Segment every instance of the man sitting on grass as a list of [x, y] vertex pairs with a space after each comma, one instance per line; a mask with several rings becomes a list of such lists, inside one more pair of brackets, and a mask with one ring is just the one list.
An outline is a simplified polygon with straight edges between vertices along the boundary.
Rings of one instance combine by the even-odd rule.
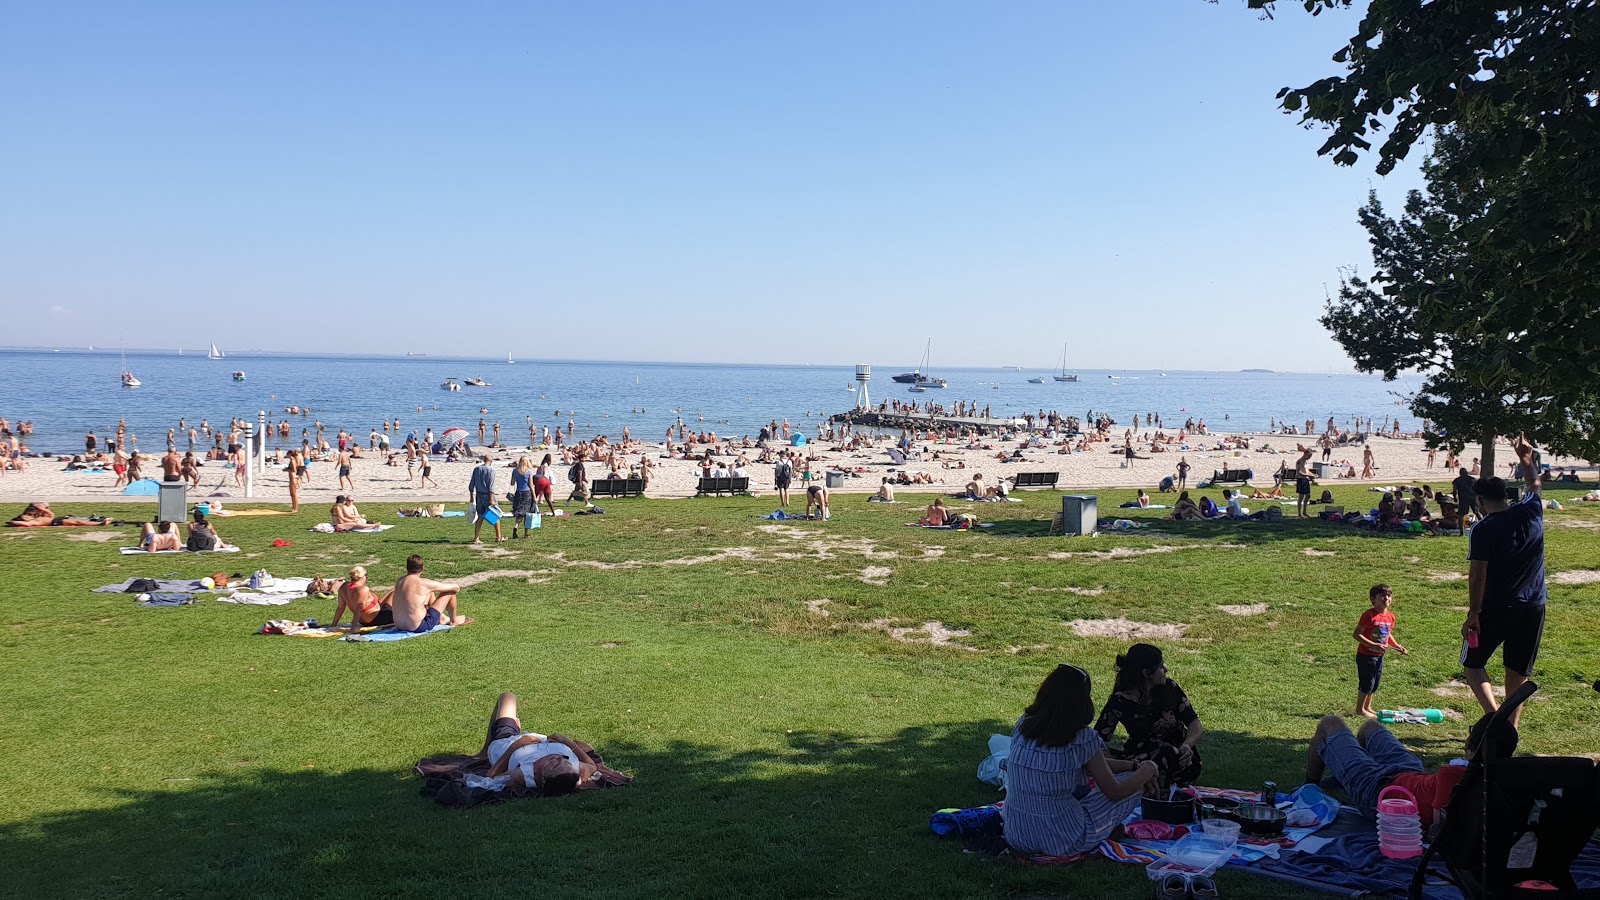
[[[1430, 827], [1467, 771], [1465, 766], [1450, 764], [1429, 775], [1418, 757], [1411, 753], [1378, 720], [1369, 720], [1353, 735], [1342, 718], [1331, 714], [1321, 720], [1311, 742], [1305, 783], [1318, 785], [1326, 769], [1331, 769], [1351, 802], [1367, 817], [1375, 817], [1379, 792], [1391, 785], [1399, 785], [1416, 796], [1423, 828]], [[1484, 715], [1470, 730], [1464, 753], [1469, 758], [1486, 736], [1492, 737], [1496, 758], [1508, 758], [1515, 753], [1519, 735], [1508, 719], [1494, 720], [1492, 715]], [[1493, 721], [1494, 734], [1488, 733]]]
[[420, 555], [413, 554], [406, 561], [407, 574], [397, 582], [391, 595], [395, 630], [419, 633], [431, 631], [440, 624], [461, 625], [471, 623], [472, 619], [457, 615], [459, 586], [422, 577], [424, 562]]

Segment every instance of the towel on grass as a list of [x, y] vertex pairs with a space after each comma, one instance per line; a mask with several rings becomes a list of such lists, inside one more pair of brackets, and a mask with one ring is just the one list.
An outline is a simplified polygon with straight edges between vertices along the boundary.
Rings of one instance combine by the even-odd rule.
[[366, 634], [347, 635], [344, 640], [354, 642], [394, 642], [436, 633], [457, 627], [442, 623], [427, 632], [419, 632], [399, 631], [392, 627]]
[[392, 524], [380, 524], [355, 530], [340, 532], [336, 532], [332, 523], [319, 523], [308, 530], [313, 532], [322, 533], [357, 534], [363, 534], [374, 533], [388, 530], [394, 527]]
[[236, 546], [225, 546], [216, 550], [202, 551], [191, 551], [184, 549], [156, 551], [150, 551], [137, 547], [123, 547], [118, 550], [123, 555], [155, 555], [189, 553], [232, 553], [239, 552], [240, 548]]
[[136, 605], [143, 607], [162, 607], [188, 605], [194, 603], [195, 599], [194, 594], [176, 592], [168, 593], [162, 592], [145, 595], [150, 599], [137, 601]]
[[[200, 581], [184, 579], [148, 579], [154, 583], [154, 587], [145, 592], [154, 593], [193, 593], [205, 590]], [[119, 584], [108, 585], [92, 589], [96, 593], [128, 593], [134, 582], [142, 579], [130, 578]]]
[[218, 602], [243, 605], [272, 606], [285, 605], [298, 598], [294, 596], [273, 595], [251, 592], [236, 592], [226, 596], [219, 596], [215, 598]]

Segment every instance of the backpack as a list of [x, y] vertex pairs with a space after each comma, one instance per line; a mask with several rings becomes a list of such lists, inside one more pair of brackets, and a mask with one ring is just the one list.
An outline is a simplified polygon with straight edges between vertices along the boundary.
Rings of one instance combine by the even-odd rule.
[[568, 470], [567, 476], [570, 483], [574, 483], [578, 482], [580, 474], [582, 470], [580, 464], [574, 463]]
[[1319, 501], [1324, 504], [1330, 504], [1334, 501], [1330, 490], [1324, 490]]

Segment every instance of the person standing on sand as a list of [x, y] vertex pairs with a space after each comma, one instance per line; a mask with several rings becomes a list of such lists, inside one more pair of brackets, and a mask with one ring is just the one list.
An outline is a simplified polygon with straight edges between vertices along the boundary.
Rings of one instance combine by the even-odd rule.
[[1375, 477], [1374, 466], [1374, 455], [1370, 446], [1363, 447], [1363, 467], [1361, 477], [1365, 479], [1369, 479]]
[[418, 450], [418, 460], [420, 467], [420, 478], [418, 487], [419, 491], [431, 485], [437, 489], [438, 483], [431, 478], [431, 458], [429, 449], [421, 446]]
[[[495, 502], [495, 474], [489, 455], [485, 454], [481, 458], [480, 464], [474, 468], [469, 480], [469, 502], [475, 511], [473, 544], [481, 544], [481, 532], [485, 515]], [[504, 541], [498, 519], [494, 524], [496, 542]], [[397, 623], [399, 618], [397, 601]]]
[[185, 453], [180, 465], [180, 473], [181, 479], [190, 482], [193, 488], [198, 489], [200, 481], [199, 463], [192, 451]]
[[335, 458], [339, 481], [338, 488], [348, 490], [353, 493], [354, 485], [351, 477], [352, 459], [350, 452], [345, 446], [345, 436], [340, 434], [340, 447]]
[[163, 472], [163, 481], [176, 483], [183, 481], [181, 473], [182, 460], [178, 455], [175, 448], [169, 444], [169, 449], [160, 462]]

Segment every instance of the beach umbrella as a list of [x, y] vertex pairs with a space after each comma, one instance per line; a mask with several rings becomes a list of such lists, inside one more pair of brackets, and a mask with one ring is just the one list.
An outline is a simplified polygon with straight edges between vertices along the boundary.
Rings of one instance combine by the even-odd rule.
[[465, 441], [468, 437], [468, 433], [464, 428], [454, 427], [443, 432], [441, 436], [441, 442], [447, 445], [458, 443]]

